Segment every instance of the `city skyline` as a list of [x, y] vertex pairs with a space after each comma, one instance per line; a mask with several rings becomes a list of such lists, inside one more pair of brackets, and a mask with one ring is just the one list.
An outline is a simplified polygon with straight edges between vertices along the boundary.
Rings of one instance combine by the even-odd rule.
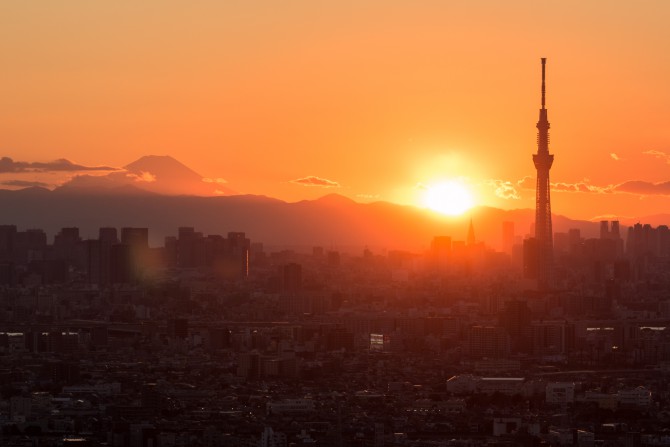
[[99, 2], [72, 0], [65, 2], [0, 2], [0, 210], [0, 446], [170, 447], [348, 447], [670, 447], [670, 88], [670, 41], [666, 36], [670, 4], [665, 0], [592, 2], [359, 0], [355, 1], [159, 0]]
[[[169, 154], [205, 177], [239, 193], [265, 195], [293, 202], [336, 192], [360, 202], [381, 201], [425, 207], [426, 188], [450, 181], [461, 182], [472, 195], [474, 204], [509, 209], [534, 207], [534, 171], [524, 160], [534, 147], [533, 119], [537, 102], [537, 80], [533, 75], [538, 56], [551, 58], [552, 116], [556, 123], [552, 144], [561, 154], [561, 165], [552, 170], [553, 212], [580, 219], [640, 217], [668, 210], [668, 134], [664, 127], [670, 115], [670, 99], [665, 84], [670, 65], [657, 55], [667, 53], [662, 17], [668, 6], [659, 1], [636, 5], [616, 1], [605, 8], [582, 4], [539, 5], [518, 1], [503, 6], [484, 1], [466, 6], [428, 2], [419, 6], [368, 1], [354, 5], [315, 5], [301, 2], [281, 7], [261, 2], [253, 5], [203, 3], [195, 7], [153, 3], [94, 6], [78, 2], [56, 7], [6, 4], [0, 15], [4, 32], [0, 51], [10, 63], [0, 76], [0, 155], [14, 160], [3, 165], [0, 181], [7, 188], [39, 183], [53, 188], [76, 174], [105, 174], [99, 167], [119, 168], [146, 154]], [[51, 160], [70, 159], [71, 163], [53, 166]]]

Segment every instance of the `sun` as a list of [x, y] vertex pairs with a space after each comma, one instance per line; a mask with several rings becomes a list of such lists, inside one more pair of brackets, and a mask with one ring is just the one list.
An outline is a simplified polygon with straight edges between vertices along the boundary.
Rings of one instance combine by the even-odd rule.
[[423, 196], [422, 201], [424, 206], [432, 210], [443, 214], [455, 216], [462, 214], [474, 205], [473, 199], [471, 194], [464, 184], [457, 180], [451, 180], [428, 186]]

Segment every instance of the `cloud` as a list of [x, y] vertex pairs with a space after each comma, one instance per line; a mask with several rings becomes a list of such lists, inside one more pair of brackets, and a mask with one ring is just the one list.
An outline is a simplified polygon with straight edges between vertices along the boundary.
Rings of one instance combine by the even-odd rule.
[[[670, 181], [660, 182], [657, 183], [639, 180], [628, 181], [614, 185], [600, 186], [591, 184], [587, 178], [581, 181], [573, 183], [559, 182], [551, 183], [551, 190], [558, 192], [581, 193], [607, 194], [618, 193], [623, 193], [641, 195], [670, 195]], [[535, 190], [535, 180], [531, 177], [526, 177], [516, 183], [523, 189]], [[647, 151], [647, 153], [652, 152], [659, 152], [657, 151]]]
[[50, 186], [49, 184], [42, 182], [36, 181], [14, 180], [7, 180], [0, 183], [0, 184], [4, 186], [17, 187], [23, 188], [30, 187], [41, 187], [45, 188]]
[[590, 184], [588, 180], [584, 179], [583, 181], [574, 183], [569, 183], [561, 182], [551, 183], [551, 191], [568, 192], [598, 193], [612, 193], [613, 185], [602, 187]]
[[651, 155], [658, 159], [660, 159], [664, 161], [669, 164], [670, 164], [670, 154], [666, 154], [665, 152], [654, 150], [648, 150], [643, 152], [643, 154]]
[[340, 183], [330, 180], [314, 176], [309, 176], [302, 178], [289, 181], [292, 183], [299, 184], [305, 186], [314, 186], [328, 188], [340, 188]]
[[65, 172], [88, 171], [115, 171], [119, 169], [106, 166], [86, 166], [73, 163], [65, 159], [60, 159], [49, 162], [31, 162], [15, 161], [7, 156], [0, 158], [0, 173], [44, 172]]
[[379, 199], [381, 195], [377, 194], [357, 194], [356, 197], [368, 200], [372, 200]]
[[[561, 182], [554, 182], [550, 183], [551, 191], [564, 192], [570, 192], [577, 193], [575, 192], [588, 193], [610, 193], [614, 191], [614, 186], [612, 185], [602, 186], [592, 185], [588, 179], [583, 179], [582, 181], [573, 183]], [[534, 177], [527, 176], [517, 182], [518, 186], [523, 189], [532, 190], [536, 189], [536, 181]]]
[[618, 161], [620, 160], [620, 157], [615, 153], [610, 153], [610, 156], [613, 160]]
[[533, 189], [533, 191], [536, 187], [536, 183], [534, 178], [530, 176], [526, 176], [517, 182], [517, 186], [523, 189]]
[[132, 179], [137, 182], [141, 182], [150, 183], [154, 182], [158, 179], [156, 175], [149, 172], [141, 171], [140, 170], [139, 174], [131, 173], [130, 172], [126, 173], [126, 177]]
[[228, 181], [222, 178], [203, 178], [202, 181], [206, 183], [226, 184], [228, 183]]
[[512, 199], [516, 200], [521, 198], [520, 193], [512, 182], [503, 180], [492, 179], [485, 182], [489, 185], [494, 187], [494, 194], [498, 197], [505, 199]]
[[670, 195], [670, 181], [655, 183], [637, 180], [635, 181], [628, 181], [620, 184], [614, 187], [614, 191], [642, 195]]
[[612, 214], [605, 214], [601, 215], [595, 216], [589, 219], [590, 221], [594, 222], [598, 222], [606, 220], [608, 221], [617, 220], [627, 219], [631, 217], [627, 216], [623, 216]]

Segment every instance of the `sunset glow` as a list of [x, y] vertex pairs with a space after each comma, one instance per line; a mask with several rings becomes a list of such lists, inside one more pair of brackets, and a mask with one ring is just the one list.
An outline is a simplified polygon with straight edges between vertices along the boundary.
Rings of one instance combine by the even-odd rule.
[[[667, 87], [670, 59], [656, 56], [670, 52], [667, 25], [670, 3], [659, 0], [637, 3], [615, 0], [607, 4], [607, 15], [595, 4], [512, 2], [357, 2], [196, 2], [97, 2], [77, 0], [63, 3], [2, 2], [0, 6], [0, 55], [8, 62], [0, 75], [0, 156], [12, 159], [0, 173], [2, 188], [37, 186], [54, 189], [78, 175], [106, 175], [99, 166], [119, 169], [146, 155], [171, 156], [204, 178], [225, 178], [227, 188], [241, 194], [265, 195], [292, 202], [315, 199], [332, 192], [360, 201], [383, 201], [420, 206], [414, 187], [421, 179], [468, 174], [477, 203], [506, 210], [535, 207], [535, 169], [530, 155], [536, 150], [536, 123], [540, 100], [538, 58], [549, 57], [547, 104], [556, 163], [552, 169], [552, 211], [585, 220], [609, 214], [634, 218], [670, 210], [670, 189], [668, 185], [670, 94]], [[62, 158], [77, 166], [51, 166]], [[210, 183], [207, 191], [225, 190]]]
[[471, 193], [461, 181], [454, 180], [439, 183], [428, 187], [423, 197], [423, 205], [431, 210], [448, 215], [460, 215], [472, 207], [474, 203]]

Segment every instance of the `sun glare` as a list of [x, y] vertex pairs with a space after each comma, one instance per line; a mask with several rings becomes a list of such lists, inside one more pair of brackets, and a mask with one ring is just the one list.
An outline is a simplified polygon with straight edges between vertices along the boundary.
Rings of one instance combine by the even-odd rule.
[[460, 181], [452, 180], [429, 186], [425, 192], [423, 199], [424, 206], [434, 211], [448, 215], [460, 215], [469, 209], [474, 205], [471, 193]]

